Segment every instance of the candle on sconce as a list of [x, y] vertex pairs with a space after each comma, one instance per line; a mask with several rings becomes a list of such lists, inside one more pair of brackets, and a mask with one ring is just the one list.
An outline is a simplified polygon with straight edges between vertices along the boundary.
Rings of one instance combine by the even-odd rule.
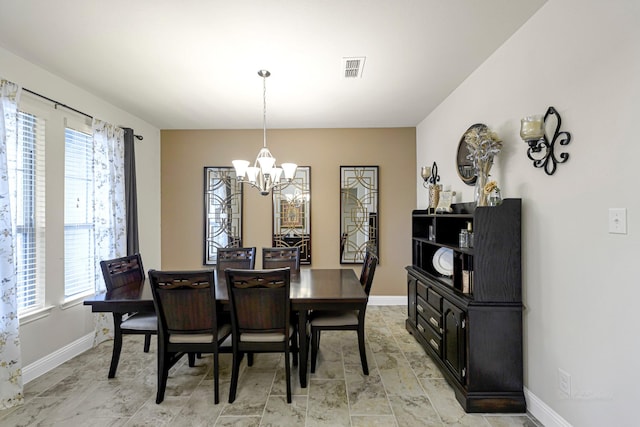
[[532, 116], [528, 116], [521, 119], [521, 126], [520, 135], [523, 140], [526, 141], [538, 140], [544, 137], [545, 132], [544, 125], [544, 121], [541, 115], [534, 115]]
[[431, 167], [425, 166], [423, 166], [421, 170], [421, 175], [423, 179], [424, 180], [426, 181], [431, 175]]

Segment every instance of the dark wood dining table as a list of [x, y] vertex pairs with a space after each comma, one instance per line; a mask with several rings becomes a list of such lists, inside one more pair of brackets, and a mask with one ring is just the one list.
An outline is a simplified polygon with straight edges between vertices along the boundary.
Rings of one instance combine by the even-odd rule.
[[[356, 274], [353, 269], [301, 269], [299, 277], [291, 279], [290, 293], [292, 310], [299, 313], [299, 331], [306, 332], [308, 314], [310, 310], [340, 310], [359, 309], [366, 305], [367, 297]], [[100, 293], [83, 301], [85, 305], [91, 306], [93, 312], [107, 312], [121, 314], [132, 312], [151, 312], [155, 311], [150, 287], [145, 280], [137, 284], [126, 287], [122, 287], [113, 292]], [[303, 388], [307, 386], [307, 372], [309, 348], [309, 340], [300, 338], [300, 359], [299, 363], [300, 383]], [[228, 305], [228, 294], [225, 279], [219, 280], [216, 274], [216, 300], [224, 305]]]

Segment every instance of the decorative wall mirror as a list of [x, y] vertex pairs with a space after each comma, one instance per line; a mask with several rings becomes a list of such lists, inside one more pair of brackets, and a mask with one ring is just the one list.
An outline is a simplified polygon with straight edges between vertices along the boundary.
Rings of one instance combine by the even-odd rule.
[[243, 193], [242, 184], [238, 182], [235, 171], [233, 167], [204, 167], [204, 265], [213, 265], [217, 263], [217, 248], [242, 247], [242, 197]]
[[287, 186], [278, 187], [273, 190], [273, 234], [272, 243], [273, 247], [300, 247], [300, 264], [311, 264], [311, 211], [310, 180], [311, 167], [305, 166], [298, 166], [295, 176]]
[[347, 264], [362, 263], [368, 247], [379, 253], [379, 229], [378, 166], [340, 166], [341, 193], [340, 212], [340, 263]]
[[476, 181], [475, 169], [472, 161], [466, 157], [470, 154], [465, 139], [465, 135], [472, 129], [486, 127], [486, 125], [478, 123], [473, 125], [467, 129], [461, 138], [458, 146], [456, 158], [456, 168], [458, 175], [463, 182], [468, 185], [474, 185]]

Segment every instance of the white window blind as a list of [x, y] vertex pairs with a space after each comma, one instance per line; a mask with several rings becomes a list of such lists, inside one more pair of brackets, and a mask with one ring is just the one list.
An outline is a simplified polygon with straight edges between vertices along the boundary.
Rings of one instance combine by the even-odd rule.
[[45, 120], [27, 112], [19, 111], [17, 121], [17, 140], [7, 144], [7, 155], [11, 203], [15, 245], [14, 254], [16, 268], [18, 312], [20, 316], [44, 307], [45, 293]]
[[65, 219], [64, 240], [65, 299], [93, 291], [95, 279], [94, 244], [93, 205], [93, 171], [92, 136], [88, 133], [80, 131], [67, 127], [65, 131], [65, 202], [64, 215]]

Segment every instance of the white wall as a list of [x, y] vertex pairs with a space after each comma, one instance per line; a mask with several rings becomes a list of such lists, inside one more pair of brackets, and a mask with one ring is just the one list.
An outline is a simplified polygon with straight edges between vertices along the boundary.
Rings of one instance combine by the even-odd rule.
[[[437, 160], [443, 182], [462, 194], [459, 200], [472, 201], [472, 188], [460, 182], [453, 167], [457, 145], [466, 128], [479, 121], [488, 125], [504, 139], [504, 148], [491, 172], [506, 196], [523, 198], [523, 257], [525, 384], [530, 396], [543, 402], [528, 408], [547, 425], [562, 425], [563, 419], [574, 426], [637, 425], [637, 405], [640, 400], [637, 365], [640, 337], [635, 307], [640, 297], [637, 256], [640, 252], [640, 204], [636, 164], [640, 159], [640, 3], [636, 0], [549, 0], [538, 12], [417, 127], [417, 181], [420, 167]], [[563, 130], [571, 132], [573, 140], [565, 149], [571, 156], [552, 177], [533, 167], [526, 155], [526, 146], [519, 137], [519, 121], [525, 115], [544, 113], [551, 104], [562, 114]], [[627, 207], [629, 232], [625, 235], [608, 234], [609, 207]], [[571, 374], [571, 396], [561, 396], [558, 387], [558, 368]], [[426, 208], [428, 195], [420, 184], [417, 191], [418, 207]]]
[[[160, 268], [160, 130], [37, 66], [5, 50], [0, 47], [0, 76], [24, 87], [70, 106], [100, 119], [119, 125], [133, 128], [135, 133], [143, 136], [145, 140], [136, 142], [136, 166], [137, 178], [140, 249], [145, 268]], [[54, 306], [49, 315], [41, 319], [21, 325], [20, 335], [23, 367], [42, 359], [81, 339], [92, 332], [92, 315], [89, 306], [77, 305], [63, 310], [59, 307], [60, 301], [53, 299], [46, 302]], [[62, 286], [63, 270], [63, 256], [48, 256], [46, 277], [47, 287]], [[46, 202], [47, 216], [62, 218], [63, 202], [60, 198], [48, 197]], [[51, 233], [47, 231], [47, 247], [62, 248], [62, 233]], [[62, 147], [47, 147], [47, 152], [64, 150]], [[105, 376], [108, 369], [105, 365]], [[56, 292], [49, 292], [50, 296]]]

